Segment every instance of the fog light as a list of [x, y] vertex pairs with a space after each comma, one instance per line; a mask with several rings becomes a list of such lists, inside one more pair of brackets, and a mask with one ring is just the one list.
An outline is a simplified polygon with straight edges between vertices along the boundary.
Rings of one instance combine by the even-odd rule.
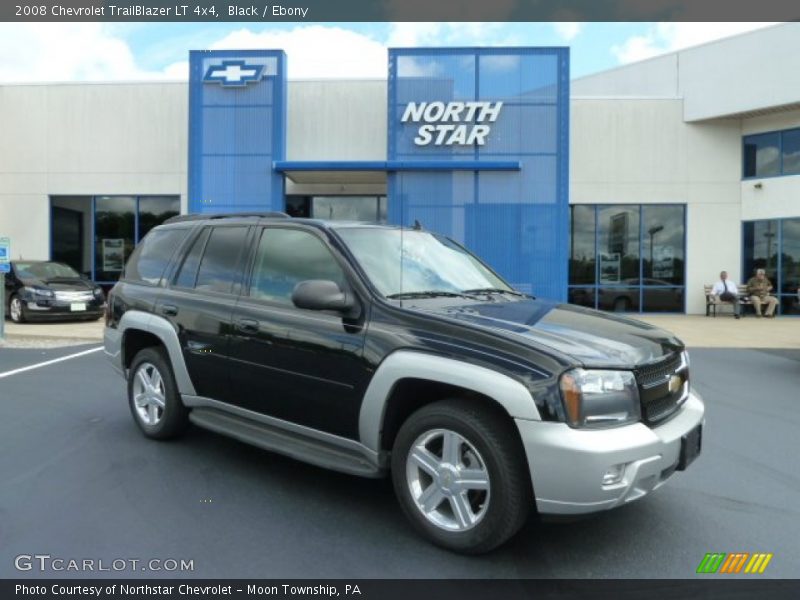
[[603, 476], [602, 481], [602, 485], [611, 485], [619, 483], [623, 478], [625, 470], [625, 464], [623, 463], [612, 466], [608, 469]]

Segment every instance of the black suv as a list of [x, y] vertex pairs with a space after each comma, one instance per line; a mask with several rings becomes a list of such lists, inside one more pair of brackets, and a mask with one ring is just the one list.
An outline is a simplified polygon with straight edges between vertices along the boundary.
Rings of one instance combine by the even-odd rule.
[[705, 406], [689, 385], [689, 360], [682, 343], [671, 334], [642, 322], [531, 297], [513, 289], [485, 264], [451, 239], [422, 230], [288, 218], [280, 214], [177, 217], [152, 230], [135, 250], [108, 299], [105, 353], [127, 381], [129, 404], [135, 421], [148, 438], [165, 439], [179, 435], [188, 422], [317, 465], [368, 478], [391, 474], [400, 505], [417, 530], [436, 544], [461, 552], [484, 553], [512, 537], [534, 508], [541, 514], [586, 514], [625, 504], [654, 490], [699, 455]]

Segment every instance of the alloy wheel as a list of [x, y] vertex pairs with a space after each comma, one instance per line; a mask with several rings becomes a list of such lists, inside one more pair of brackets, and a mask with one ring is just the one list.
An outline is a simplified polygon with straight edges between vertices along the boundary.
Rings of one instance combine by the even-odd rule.
[[132, 390], [134, 403], [137, 415], [144, 424], [151, 426], [157, 425], [163, 416], [165, 405], [165, 388], [164, 381], [156, 366], [149, 362], [144, 362], [138, 366], [134, 377]]
[[476, 526], [486, 514], [490, 499], [490, 480], [485, 461], [475, 447], [461, 435], [449, 429], [434, 429], [421, 434], [411, 446], [406, 459], [406, 480], [411, 497], [419, 510], [429, 522], [444, 530], [460, 532], [468, 530]]
[[20, 322], [22, 318], [22, 306], [21, 302], [18, 297], [11, 298], [9, 309], [10, 316], [13, 322]]

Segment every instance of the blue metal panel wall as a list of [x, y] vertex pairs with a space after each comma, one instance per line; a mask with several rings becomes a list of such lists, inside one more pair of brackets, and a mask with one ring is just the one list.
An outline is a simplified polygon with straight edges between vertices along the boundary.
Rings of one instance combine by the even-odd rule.
[[[285, 160], [286, 102], [286, 57], [283, 51], [261, 50], [190, 51], [189, 170], [189, 213], [237, 212], [284, 209], [283, 176], [273, 170], [273, 161]], [[239, 65], [246, 69], [260, 69], [258, 77], [246, 81], [226, 80], [220, 75], [226, 64]]]
[[[426, 228], [450, 235], [472, 249], [518, 288], [545, 297], [566, 301], [568, 268], [568, 223], [569, 53], [568, 48], [445, 48], [437, 49], [393, 49], [389, 50], [388, 139], [388, 160], [468, 161], [517, 160], [523, 167], [517, 172], [460, 171], [456, 172], [395, 172], [388, 175], [389, 218], [392, 223], [410, 225], [417, 218]], [[414, 141], [421, 123], [400, 122], [409, 102], [503, 101], [503, 107], [483, 145], [417, 146]]]

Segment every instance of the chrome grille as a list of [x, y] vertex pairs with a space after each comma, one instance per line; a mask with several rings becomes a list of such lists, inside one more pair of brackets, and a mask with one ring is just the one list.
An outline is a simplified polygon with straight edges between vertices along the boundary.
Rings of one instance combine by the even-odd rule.
[[645, 423], [652, 425], [663, 421], [673, 415], [685, 401], [688, 397], [689, 385], [689, 373], [688, 366], [685, 362], [682, 353], [674, 353], [665, 359], [646, 365], [642, 365], [635, 370], [641, 405], [642, 417]]
[[87, 302], [93, 300], [93, 292], [89, 291], [65, 291], [55, 291], [55, 299], [60, 301], [71, 302]]

